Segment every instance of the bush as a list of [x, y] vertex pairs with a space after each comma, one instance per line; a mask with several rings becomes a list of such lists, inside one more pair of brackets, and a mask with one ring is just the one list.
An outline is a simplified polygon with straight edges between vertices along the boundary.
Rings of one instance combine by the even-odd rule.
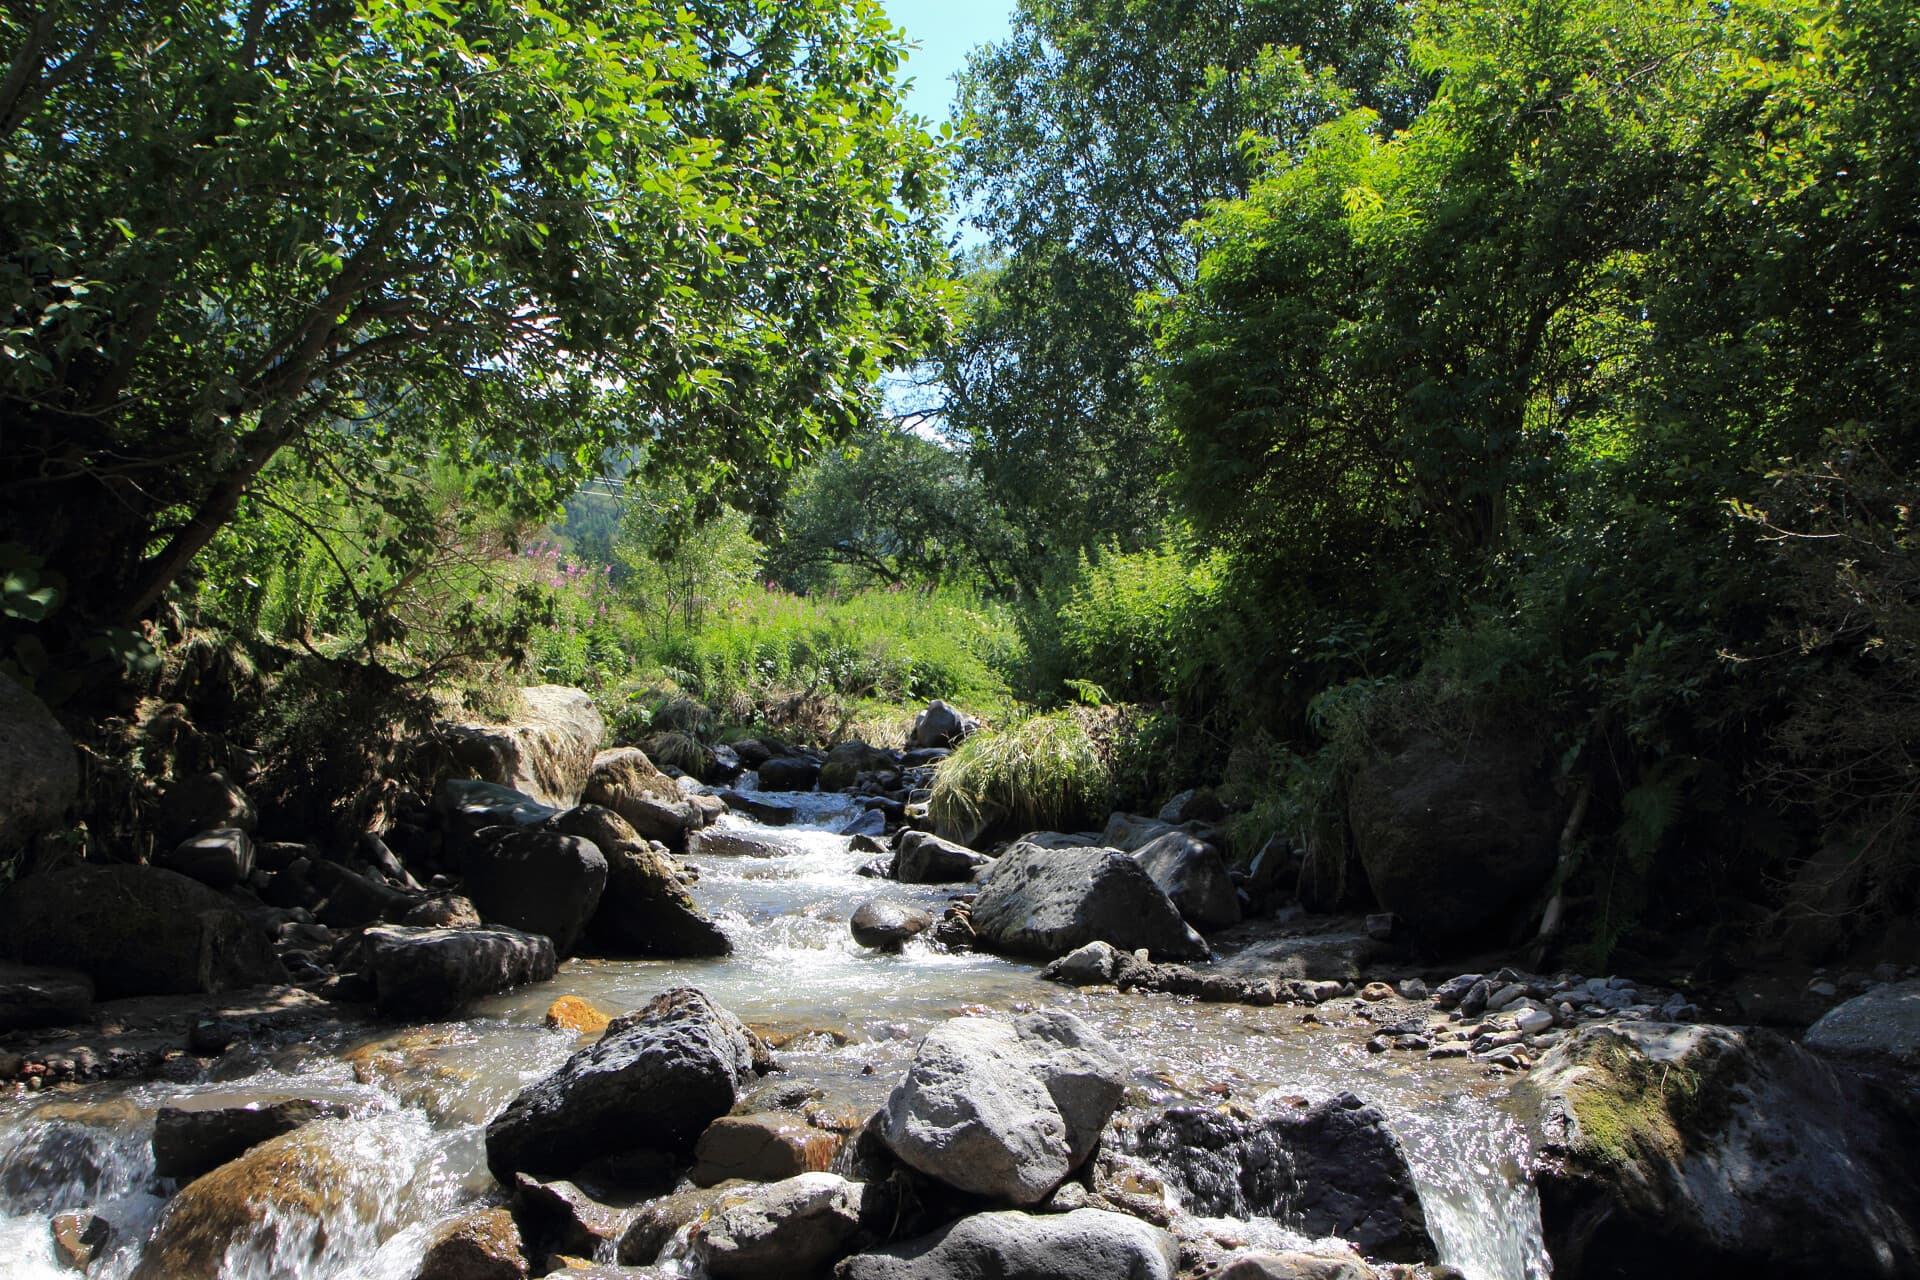
[[998, 731], [984, 729], [965, 740], [936, 770], [930, 801], [930, 814], [941, 831], [978, 833], [990, 828], [1026, 830], [1056, 827], [1072, 829], [1104, 818], [1111, 791], [1110, 771], [1088, 730], [1073, 713], [1061, 712], [1034, 717]]

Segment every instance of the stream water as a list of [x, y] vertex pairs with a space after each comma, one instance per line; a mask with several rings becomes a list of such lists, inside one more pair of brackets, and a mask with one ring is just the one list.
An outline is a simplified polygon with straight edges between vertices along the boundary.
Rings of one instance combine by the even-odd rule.
[[[121, 1280], [135, 1268], [141, 1243], [166, 1202], [153, 1175], [150, 1136], [154, 1109], [190, 1098], [258, 1098], [291, 1092], [345, 1102], [354, 1112], [329, 1137], [365, 1180], [348, 1199], [358, 1208], [338, 1222], [276, 1221], [229, 1249], [223, 1274], [248, 1280], [318, 1280], [327, 1277], [409, 1280], [430, 1226], [488, 1191], [483, 1126], [522, 1086], [551, 1072], [578, 1046], [572, 1035], [543, 1027], [543, 1012], [557, 995], [578, 994], [613, 1012], [636, 1007], [667, 987], [692, 984], [784, 1044], [778, 1055], [786, 1072], [863, 1111], [878, 1105], [906, 1067], [918, 1038], [935, 1022], [965, 1012], [1004, 1012], [1042, 1005], [1068, 1009], [1097, 1026], [1132, 1062], [1136, 1077], [1126, 1105], [1146, 1110], [1231, 1097], [1252, 1105], [1268, 1092], [1313, 1098], [1348, 1089], [1384, 1107], [1409, 1154], [1441, 1259], [1475, 1280], [1541, 1280], [1551, 1272], [1540, 1241], [1538, 1203], [1524, 1177], [1525, 1135], [1498, 1103], [1499, 1087], [1408, 1055], [1369, 1055], [1354, 1035], [1301, 1023], [1298, 1009], [1192, 1003], [1166, 996], [1064, 988], [1037, 980], [1035, 966], [982, 955], [945, 955], [916, 942], [897, 956], [869, 952], [853, 944], [846, 921], [860, 900], [882, 895], [940, 911], [951, 889], [878, 882], [856, 874], [865, 858], [832, 831], [855, 811], [843, 795], [770, 795], [799, 809], [797, 823], [773, 829], [731, 814], [721, 821], [778, 850], [768, 856], [698, 855], [696, 897], [736, 942], [732, 957], [694, 961], [570, 961], [555, 981], [484, 1002], [458, 1023], [395, 1029], [260, 1053], [229, 1052], [202, 1082], [95, 1085], [82, 1093], [0, 1103], [0, 1280], [71, 1276], [56, 1263], [47, 1224], [52, 1213], [89, 1207], [116, 1227], [112, 1251], [88, 1274]], [[1279, 1246], [1302, 1243], [1277, 1223], [1257, 1220], [1227, 1227], [1245, 1240]]]

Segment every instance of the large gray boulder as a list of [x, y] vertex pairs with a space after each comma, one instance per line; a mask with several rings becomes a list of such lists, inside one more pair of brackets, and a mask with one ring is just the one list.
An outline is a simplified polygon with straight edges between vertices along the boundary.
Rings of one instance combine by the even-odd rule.
[[1534, 1165], [1546, 1242], [1561, 1280], [1628, 1275], [1739, 1275], [1745, 1277], [1890, 1277], [1920, 1274], [1920, 1172], [1911, 1156], [1919, 1139], [1910, 1103], [1902, 1106], [1781, 1036], [1757, 1029], [1636, 1022], [1588, 1026], [1549, 1050], [1514, 1090], [1532, 1120]]
[[1237, 892], [1221, 854], [1211, 845], [1187, 833], [1174, 831], [1159, 837], [1133, 854], [1190, 925], [1203, 930], [1221, 929], [1239, 923], [1242, 917]]
[[704, 1274], [717, 1280], [779, 1280], [808, 1275], [843, 1252], [843, 1247], [860, 1228], [870, 1187], [829, 1172], [806, 1172], [785, 1180], [724, 1192], [692, 1232], [691, 1252]]
[[616, 1019], [595, 1044], [573, 1055], [553, 1074], [521, 1091], [486, 1128], [488, 1166], [503, 1185], [511, 1186], [517, 1171], [540, 1177], [564, 1177], [595, 1157], [631, 1152], [652, 1153], [671, 1158], [689, 1155], [704, 1128], [733, 1107], [738, 1091], [756, 1069], [756, 1042], [740, 1021], [694, 988], [677, 988], [662, 994], [641, 1010]]
[[1172, 1234], [1130, 1216], [1085, 1207], [1065, 1214], [1035, 1215], [1012, 1211], [976, 1214], [960, 1220], [931, 1235], [848, 1258], [834, 1270], [835, 1280], [1173, 1280], [1179, 1265], [1179, 1244]]
[[507, 827], [482, 831], [463, 858], [464, 890], [485, 921], [551, 937], [558, 955], [569, 955], [598, 906], [608, 880], [608, 860], [590, 840], [547, 830], [530, 830]]
[[582, 799], [584, 803], [610, 808], [628, 822], [643, 839], [656, 840], [677, 851], [684, 850], [688, 833], [704, 824], [701, 815], [672, 779], [660, 771], [646, 754], [638, 748], [628, 747], [601, 752], [594, 758]]
[[995, 950], [1048, 958], [1063, 955], [1095, 940], [1129, 951], [1145, 948], [1157, 959], [1202, 959], [1210, 953], [1205, 941], [1182, 920], [1176, 908], [1139, 862], [1118, 850], [1101, 848], [1046, 848], [1020, 843], [999, 857], [972, 905], [970, 921], [983, 946]]
[[13, 958], [27, 963], [79, 970], [93, 978], [99, 997], [215, 992], [264, 983], [278, 976], [267, 935], [220, 893], [175, 872], [145, 866], [80, 864], [26, 877], [0, 895], [0, 942]]
[[1841, 1057], [1888, 1062], [1907, 1067], [1920, 1067], [1920, 979], [1880, 985], [1829, 1010], [1807, 1032], [1803, 1042], [1811, 1049]]
[[1086, 1160], [1123, 1095], [1128, 1074], [1124, 1060], [1104, 1039], [1072, 1014], [1044, 1010], [1008, 1022], [979, 1018], [952, 1019], [930, 1030], [879, 1117], [879, 1137], [903, 1163], [960, 1190], [1020, 1205], [1038, 1204]]
[[1348, 787], [1348, 815], [1357, 853], [1378, 904], [1430, 939], [1485, 944], [1541, 891], [1556, 862], [1562, 807], [1549, 781], [1542, 753], [1529, 741], [1489, 733], [1459, 741], [1423, 735], [1359, 768]]
[[72, 804], [79, 789], [79, 761], [74, 742], [42, 702], [29, 691], [5, 675], [0, 675], [0, 853], [25, 847], [39, 835], [55, 827]]
[[1142, 1126], [1136, 1147], [1181, 1192], [1181, 1202], [1189, 1211], [1206, 1216], [1275, 1218], [1309, 1236], [1348, 1239], [1370, 1256], [1403, 1262], [1433, 1261], [1435, 1252], [1406, 1153], [1380, 1109], [1346, 1092], [1318, 1102], [1289, 1105], [1251, 1118], [1209, 1108], [1176, 1108]]
[[444, 928], [391, 925], [366, 929], [360, 940], [364, 969], [374, 983], [376, 1007], [391, 1017], [448, 1018], [475, 1000], [531, 983], [551, 980], [558, 966], [551, 938], [504, 927], [474, 928]]
[[980, 868], [988, 865], [994, 860], [963, 845], [927, 832], [908, 830], [900, 833], [896, 843], [893, 878], [903, 883], [925, 884], [969, 882]]
[[504, 724], [472, 721], [442, 723], [437, 734], [456, 760], [483, 779], [517, 790], [539, 802], [563, 809], [579, 801], [606, 733], [605, 723], [589, 694], [574, 687], [544, 685], [519, 690], [519, 708]]

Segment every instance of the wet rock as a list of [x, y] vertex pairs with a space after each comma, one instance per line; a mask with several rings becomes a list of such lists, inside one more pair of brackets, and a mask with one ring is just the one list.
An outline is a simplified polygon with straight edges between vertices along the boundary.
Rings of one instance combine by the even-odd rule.
[[941, 700], [935, 700], [916, 716], [906, 738], [906, 747], [909, 752], [929, 749], [954, 747], [965, 737], [980, 727], [980, 721]]
[[598, 906], [608, 878], [608, 860], [590, 840], [544, 830], [505, 828], [481, 833], [464, 858], [465, 891], [486, 922], [550, 937], [559, 956], [569, 956]]
[[746, 814], [755, 820], [769, 826], [788, 826], [795, 820], [796, 811], [792, 806], [774, 802], [743, 792], [729, 790], [721, 793], [721, 798], [730, 809]]
[[33, 967], [0, 961], [0, 1031], [55, 1025], [84, 1017], [92, 1005], [95, 987], [91, 978], [76, 970]]
[[76, 969], [92, 977], [99, 997], [214, 992], [266, 983], [277, 973], [266, 933], [212, 889], [177, 873], [154, 867], [78, 865], [30, 876], [14, 883], [0, 898], [0, 941], [16, 959], [30, 964]]
[[681, 868], [673, 859], [641, 846], [619, 848], [608, 856], [608, 883], [589, 928], [588, 939], [594, 950], [607, 955], [686, 958], [730, 955], [733, 946], [727, 936], [695, 903], [681, 880]]
[[[855, 740], [836, 744], [829, 752], [818, 773], [818, 784], [822, 790], [843, 790], [854, 785], [861, 774], [899, 769], [899, 754]], [[764, 784], [764, 770], [761, 775]]]
[[1276, 1218], [1312, 1237], [1333, 1236], [1353, 1242], [1365, 1255], [1403, 1262], [1432, 1261], [1436, 1255], [1405, 1151], [1388, 1126], [1383, 1112], [1348, 1092], [1316, 1103], [1288, 1106], [1246, 1119], [1224, 1111], [1184, 1108], [1174, 1109], [1141, 1127], [1138, 1148], [1180, 1192], [1180, 1202], [1191, 1212], [1207, 1216]]
[[1349, 785], [1348, 814], [1355, 847], [1378, 904], [1427, 938], [1445, 942], [1479, 940], [1539, 890], [1555, 865], [1561, 811], [1536, 744], [1524, 737], [1482, 732], [1462, 742], [1420, 735], [1360, 767]]
[[519, 690], [520, 708], [507, 723], [452, 722], [439, 725], [437, 735], [456, 760], [484, 779], [518, 791], [540, 803], [563, 809], [578, 802], [606, 733], [605, 723], [587, 692], [565, 686], [545, 685]]
[[549, 1006], [543, 1021], [549, 1029], [563, 1029], [578, 1035], [600, 1035], [611, 1024], [611, 1017], [582, 997], [569, 995], [560, 997]]
[[254, 865], [254, 845], [246, 831], [235, 826], [201, 831], [156, 857], [153, 865], [174, 871], [214, 888], [226, 888], [243, 883], [252, 872]]
[[1294, 1251], [1282, 1253], [1249, 1252], [1232, 1255], [1214, 1275], [1214, 1280], [1374, 1280], [1375, 1272], [1357, 1258], [1340, 1258]]
[[522, 985], [552, 979], [558, 965], [550, 938], [503, 927], [440, 929], [405, 926], [379, 926], [366, 930], [361, 940], [365, 971], [374, 984], [376, 1005], [386, 1015], [431, 1018], [451, 1016], [474, 1000]]
[[979, 1018], [954, 1018], [933, 1028], [922, 1041], [903, 1081], [891, 1094], [879, 1120], [879, 1137], [901, 1161], [954, 1188], [1022, 1205], [1039, 1204], [1086, 1159], [1123, 1095], [1128, 1071], [1118, 1053], [1092, 1029], [1070, 1014], [1049, 1011], [1025, 1015], [1009, 1023]]
[[925, 832], [908, 830], [901, 833], [895, 845], [894, 878], [903, 883], [925, 884], [969, 882], [979, 868], [992, 864], [993, 860], [959, 843]]
[[565, 1176], [594, 1157], [637, 1151], [675, 1158], [689, 1154], [706, 1126], [732, 1108], [738, 1088], [755, 1072], [756, 1048], [750, 1033], [736, 1018], [693, 988], [678, 988], [662, 994], [643, 1009], [615, 1020], [597, 1043], [577, 1053], [553, 1074], [521, 1091], [486, 1129], [487, 1163], [497, 1179], [510, 1186], [513, 1173], [524, 1171], [539, 1177]]
[[541, 1250], [583, 1257], [613, 1256], [638, 1213], [634, 1207], [604, 1203], [566, 1179], [542, 1182], [518, 1173], [515, 1179], [515, 1212], [525, 1231], [529, 1247], [537, 1244]]
[[664, 1246], [713, 1210], [722, 1196], [738, 1184], [677, 1192], [650, 1200], [636, 1207], [632, 1219], [617, 1245], [616, 1258], [623, 1265], [643, 1265], [655, 1262]]
[[805, 1115], [778, 1112], [720, 1116], [702, 1133], [694, 1149], [694, 1165], [690, 1177], [697, 1186], [707, 1187], [733, 1179], [766, 1182], [829, 1169], [843, 1142], [840, 1135], [815, 1127]]
[[112, 1237], [112, 1226], [107, 1220], [89, 1211], [82, 1210], [57, 1214], [50, 1225], [56, 1260], [67, 1269], [84, 1272], [103, 1253]]
[[257, 827], [257, 810], [250, 798], [222, 772], [211, 772], [182, 778], [171, 784], [162, 795], [156, 816], [156, 838], [161, 847], [173, 846], [197, 833], [214, 829], [233, 828], [250, 835]]
[[714, 827], [694, 833], [689, 842], [689, 853], [702, 856], [780, 857], [792, 852], [789, 847], [772, 838], [751, 832], [722, 827]]
[[255, 1146], [319, 1119], [345, 1116], [349, 1110], [343, 1103], [297, 1098], [263, 1100], [242, 1104], [224, 1104], [218, 1099], [188, 1098], [182, 1105], [161, 1107], [155, 1115], [152, 1140], [155, 1174], [186, 1183], [236, 1158]]
[[40, 699], [9, 677], [0, 674], [0, 852], [24, 848], [60, 822], [78, 794], [80, 779], [78, 753], [71, 738]]
[[593, 762], [583, 795], [583, 803], [603, 807], [620, 815], [642, 839], [657, 840], [676, 850], [684, 850], [687, 833], [705, 822], [690, 801], [683, 795], [673, 780], [660, 771], [640, 748], [626, 747], [598, 753]]
[[402, 915], [400, 923], [418, 927], [456, 929], [480, 927], [482, 923], [479, 913], [470, 900], [461, 895], [443, 895], [427, 899], [410, 908]]
[[1346, 923], [1338, 922], [1304, 931], [1290, 930], [1278, 937], [1263, 938], [1248, 945], [1221, 964], [1222, 971], [1241, 976], [1291, 980], [1355, 982], [1380, 953], [1381, 945]]
[[910, 940], [932, 927], [934, 918], [927, 912], [912, 906], [873, 898], [857, 908], [850, 922], [851, 933], [858, 945], [879, 950], [897, 952]]
[[821, 768], [814, 760], [799, 756], [784, 756], [767, 760], [757, 771], [760, 785], [764, 790], [778, 792], [812, 791]]
[[1128, 951], [1146, 948], [1156, 957], [1173, 959], [1204, 958], [1210, 953], [1204, 940], [1182, 920], [1177, 910], [1138, 862], [1118, 850], [1098, 848], [1045, 849], [1021, 843], [1000, 856], [972, 904], [971, 925], [982, 944], [994, 950], [1047, 957], [1059, 956], [1098, 939]]
[[1514, 1092], [1531, 1113], [1543, 1226], [1558, 1277], [1655, 1274], [1738, 1275], [1756, 1277], [1888, 1276], [1920, 1274], [1920, 1187], [1911, 1155], [1916, 1136], [1911, 1110], [1889, 1106], [1885, 1097], [1777, 1034], [1754, 1029], [1627, 1022], [1583, 1027], [1549, 1050]]
[[324, 1118], [261, 1144], [184, 1187], [167, 1206], [132, 1274], [132, 1280], [211, 1280], [228, 1274], [229, 1249], [242, 1251], [233, 1261], [236, 1272], [283, 1249], [302, 1256], [318, 1254], [328, 1246], [327, 1224], [380, 1221], [389, 1191], [381, 1185], [384, 1170], [403, 1167], [417, 1155], [383, 1130], [352, 1130], [353, 1121]]
[[840, 827], [838, 834], [851, 837], [860, 836], [883, 836], [887, 828], [887, 817], [882, 810], [870, 807]]
[[528, 1273], [519, 1229], [511, 1213], [503, 1208], [473, 1209], [434, 1228], [426, 1244], [415, 1280], [524, 1280]]
[[1035, 1215], [1009, 1211], [970, 1215], [929, 1236], [847, 1258], [834, 1271], [835, 1280], [962, 1280], [966, 1278], [1001, 1280], [1172, 1280], [1179, 1266], [1179, 1246], [1172, 1234], [1132, 1217], [1088, 1207], [1063, 1214]]
[[1841, 1057], [1888, 1062], [1907, 1067], [1920, 1067], [1920, 979], [1877, 986], [1831, 1009], [1809, 1028], [1803, 1041], [1811, 1049]]
[[692, 1256], [705, 1274], [717, 1280], [779, 1280], [811, 1273], [843, 1252], [843, 1246], [860, 1229], [869, 1187], [827, 1172], [810, 1172], [766, 1185], [729, 1191], [719, 1197], [692, 1235]]
[[1121, 955], [1112, 945], [1100, 940], [1086, 944], [1046, 965], [1039, 974], [1042, 979], [1075, 986], [1099, 985], [1113, 982], [1120, 969]]
[[1133, 854], [1190, 925], [1203, 930], [1225, 928], [1241, 921], [1238, 893], [1216, 848], [1186, 833], [1175, 831], [1157, 838]]

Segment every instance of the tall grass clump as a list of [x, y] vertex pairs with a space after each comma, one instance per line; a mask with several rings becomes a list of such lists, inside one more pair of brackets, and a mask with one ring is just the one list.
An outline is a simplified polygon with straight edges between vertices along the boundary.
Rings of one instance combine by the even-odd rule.
[[1103, 818], [1111, 791], [1110, 771], [1092, 736], [1072, 712], [1060, 712], [1032, 717], [1001, 730], [983, 730], [966, 739], [936, 770], [928, 808], [938, 830], [952, 836], [976, 839], [993, 829], [1028, 830], [1054, 827], [1075, 828]]

